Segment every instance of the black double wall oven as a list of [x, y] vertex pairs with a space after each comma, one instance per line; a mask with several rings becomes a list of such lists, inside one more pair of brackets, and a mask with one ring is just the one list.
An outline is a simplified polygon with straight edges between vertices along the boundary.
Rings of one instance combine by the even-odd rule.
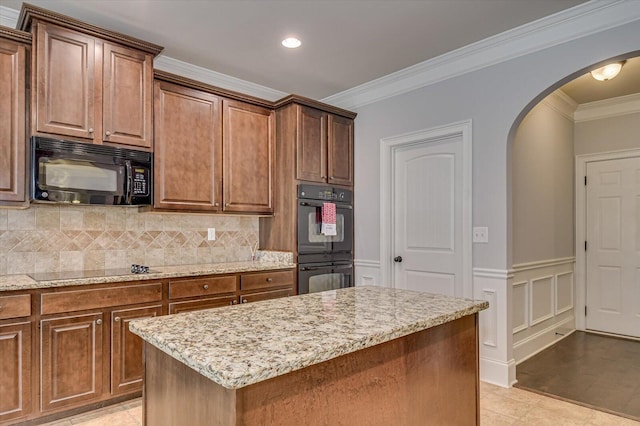
[[[297, 217], [298, 251], [298, 290], [300, 294], [317, 292], [354, 286], [353, 271], [353, 192], [342, 188], [316, 185], [300, 184], [298, 188], [298, 213]], [[335, 205], [335, 235], [326, 235], [322, 231], [322, 213], [326, 203], [331, 203]]]

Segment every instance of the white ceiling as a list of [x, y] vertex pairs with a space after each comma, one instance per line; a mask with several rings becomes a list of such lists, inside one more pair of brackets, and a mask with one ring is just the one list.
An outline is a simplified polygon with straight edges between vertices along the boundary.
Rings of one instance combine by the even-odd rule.
[[[30, 0], [32, 4], [62, 13], [98, 26], [124, 33], [164, 46], [163, 55], [287, 93], [294, 93], [316, 99], [321, 99], [418, 63], [582, 3], [587, 0], [232, 0]], [[303, 46], [295, 51], [281, 47], [280, 40], [294, 34], [302, 40]], [[0, 0], [0, 6], [20, 10], [22, 0]]]

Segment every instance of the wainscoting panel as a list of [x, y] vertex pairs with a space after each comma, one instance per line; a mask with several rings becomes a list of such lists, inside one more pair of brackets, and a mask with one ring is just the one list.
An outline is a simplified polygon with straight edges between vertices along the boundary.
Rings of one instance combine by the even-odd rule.
[[520, 363], [563, 338], [575, 329], [575, 319], [574, 312], [575, 302], [574, 257], [567, 257], [523, 264], [513, 266], [513, 280], [511, 298], [513, 308], [511, 312], [513, 331], [513, 354], [516, 363]]
[[512, 295], [513, 307], [512, 305], [513, 313], [513, 334], [525, 329], [529, 326], [529, 298], [528, 281], [521, 281], [513, 284], [513, 291]]
[[391, 283], [380, 283], [380, 262], [378, 261], [356, 259], [354, 262], [354, 275], [355, 285], [377, 285], [385, 287], [390, 287]]
[[533, 326], [553, 317], [554, 313], [553, 286], [553, 275], [549, 276], [545, 276], [530, 280], [531, 293], [529, 311], [530, 309], [530, 325]]

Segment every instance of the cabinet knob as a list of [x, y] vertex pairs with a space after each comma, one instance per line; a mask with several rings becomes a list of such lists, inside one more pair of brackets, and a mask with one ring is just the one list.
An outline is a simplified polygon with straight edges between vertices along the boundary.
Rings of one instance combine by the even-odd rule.
[[230, 203], [226, 203], [225, 205], [226, 207], [230, 206]]
[[115, 317], [114, 320], [115, 322], [119, 322], [120, 321], [120, 317]]
[[101, 325], [102, 323], [102, 319], [97, 319], [96, 322], [97, 325]]
[[215, 204], [214, 202], [214, 206], [218, 207], [219, 205], [220, 204], [216, 202]]
[[106, 136], [110, 136], [111, 134], [111, 132], [110, 131], [106, 131], [105, 134]]
[[246, 299], [243, 298], [242, 301], [242, 303], [248, 303]]
[[93, 128], [89, 128], [88, 131], [89, 133], [93, 133], [94, 131], [94, 129]]
[[206, 283], [204, 286], [203, 284], [203, 289], [207, 290], [209, 287], [208, 283], [207, 285]]
[[273, 278], [270, 278], [270, 277], [265, 280], [270, 283], [273, 282]]

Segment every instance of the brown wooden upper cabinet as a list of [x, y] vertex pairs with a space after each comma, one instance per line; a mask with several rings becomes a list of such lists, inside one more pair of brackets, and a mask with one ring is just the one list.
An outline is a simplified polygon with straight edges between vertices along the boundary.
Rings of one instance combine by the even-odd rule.
[[[25, 44], [9, 38], [14, 34], [19, 37], [19, 32], [8, 31], [5, 33], [0, 31], [0, 118], [0, 167], [0, 202], [19, 203], [26, 202], [25, 172], [26, 156], [25, 150], [26, 114], [25, 96], [26, 90], [26, 60], [28, 48]], [[23, 32], [22, 36], [26, 41], [31, 37]]]
[[308, 106], [298, 105], [297, 118], [297, 155], [296, 178], [299, 180], [348, 186], [353, 186], [353, 120], [348, 118], [328, 113]]
[[33, 21], [33, 32], [35, 39], [34, 70], [36, 91], [33, 97], [32, 128], [33, 133], [42, 133], [70, 137], [97, 144], [106, 143], [148, 149], [152, 148], [152, 113], [153, 55], [77, 31], [47, 22]]
[[274, 125], [275, 115], [273, 110], [238, 101], [224, 99], [223, 104], [223, 169], [224, 179], [223, 198], [224, 202], [223, 211], [230, 212], [263, 213], [268, 214], [273, 213], [273, 198], [275, 143], [275, 129]]
[[[269, 103], [253, 97], [254, 103], [226, 97], [239, 95], [192, 80], [156, 70], [154, 88], [154, 209], [263, 214], [273, 214], [273, 200], [275, 141], [275, 113], [273, 109], [262, 105]], [[244, 99], [251, 97], [239, 96]]]
[[163, 209], [221, 211], [222, 193], [222, 129], [221, 100], [215, 95], [202, 91], [163, 81], [155, 81], [154, 98], [155, 115], [154, 120], [155, 133], [154, 162], [154, 207]]

